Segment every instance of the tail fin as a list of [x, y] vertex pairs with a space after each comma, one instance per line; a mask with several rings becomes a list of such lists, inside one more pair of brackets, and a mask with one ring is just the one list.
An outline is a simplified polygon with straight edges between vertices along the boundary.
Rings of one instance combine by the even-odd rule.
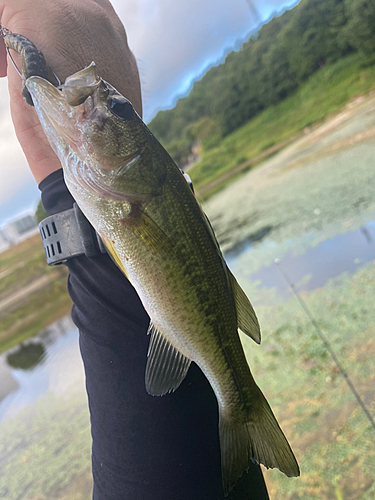
[[221, 450], [222, 478], [225, 497], [229, 493], [243, 473], [248, 469], [250, 461], [263, 464], [266, 468], [277, 468], [289, 477], [299, 476], [300, 472], [298, 464], [289, 444], [280, 427], [269, 405], [261, 392], [258, 388], [260, 396], [255, 404], [247, 422], [240, 424], [225, 417], [224, 413], [220, 413], [219, 429]]

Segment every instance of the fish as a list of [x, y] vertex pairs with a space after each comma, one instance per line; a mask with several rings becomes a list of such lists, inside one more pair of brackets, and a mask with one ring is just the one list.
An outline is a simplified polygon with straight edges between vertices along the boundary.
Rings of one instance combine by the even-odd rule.
[[239, 330], [260, 344], [260, 327], [252, 305], [226, 264], [210, 223], [183, 174], [137, 114], [131, 102], [98, 75], [97, 66], [93, 63], [69, 77], [57, 88], [43, 75], [26, 76], [24, 85], [31, 98], [47, 138], [61, 162], [67, 187], [85, 216], [100, 235], [110, 256], [136, 290], [150, 318], [148, 333], [150, 337], [145, 376], [145, 386], [149, 395], [160, 396], [175, 391], [183, 381], [192, 362], [197, 364], [208, 380], [216, 396], [219, 410], [219, 429], [223, 490], [226, 497], [252, 461], [270, 468], [277, 468], [289, 477], [300, 475], [298, 463], [266, 399], [252, 376], [240, 339]]

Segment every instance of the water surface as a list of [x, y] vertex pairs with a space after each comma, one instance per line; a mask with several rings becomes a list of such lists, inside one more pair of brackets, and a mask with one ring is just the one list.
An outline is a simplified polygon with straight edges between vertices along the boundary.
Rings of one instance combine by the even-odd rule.
[[23, 409], [34, 404], [40, 398], [48, 394], [59, 396], [70, 390], [76, 390], [83, 387], [83, 367], [78, 348], [78, 332], [71, 320], [67, 317], [56, 323], [32, 339], [25, 342], [0, 356], [0, 423], [7, 418], [15, 416]]
[[[310, 291], [324, 286], [329, 279], [334, 278], [345, 272], [352, 274], [366, 263], [375, 259], [375, 220], [366, 225], [344, 234], [339, 234], [332, 238], [328, 238], [317, 245], [308, 249], [304, 254], [296, 256], [291, 251], [280, 260], [280, 265], [287, 274], [292, 282], [297, 285], [300, 291]], [[275, 288], [278, 297], [286, 299], [292, 294], [289, 285], [275, 263], [259, 269], [248, 277], [253, 282], [258, 282], [259, 286], [265, 288]], [[229, 266], [236, 266], [237, 259], [249, 255], [257, 244], [257, 241], [251, 240], [237, 246], [225, 255]]]

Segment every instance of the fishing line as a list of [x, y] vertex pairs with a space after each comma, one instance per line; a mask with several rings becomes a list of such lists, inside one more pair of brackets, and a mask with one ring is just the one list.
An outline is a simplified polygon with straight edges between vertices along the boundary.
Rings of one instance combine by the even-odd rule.
[[279, 259], [275, 259], [275, 263], [278, 267], [281, 273], [292, 290], [316, 331], [337, 367], [347, 384], [350, 390], [355, 397], [359, 405], [369, 421], [374, 431], [375, 431], [375, 422], [366, 405], [357, 391], [354, 385], [344, 367], [339, 360], [331, 345], [323, 333], [313, 315], [292, 281], [291, 280], [286, 272], [282, 267]]
[[[6, 46], [6, 51], [8, 56], [12, 63], [18, 74], [22, 77], [22, 73], [19, 69], [10, 52], [10, 50], [8, 46]], [[8, 29], [3, 27], [0, 22], [0, 36], [4, 39], [6, 35], [13, 33]]]
[[6, 49], [6, 50], [9, 57], [13, 65], [20, 77], [22, 77], [22, 73], [17, 66], [17, 65], [14, 60], [10, 52], [10, 50], [7, 46]]

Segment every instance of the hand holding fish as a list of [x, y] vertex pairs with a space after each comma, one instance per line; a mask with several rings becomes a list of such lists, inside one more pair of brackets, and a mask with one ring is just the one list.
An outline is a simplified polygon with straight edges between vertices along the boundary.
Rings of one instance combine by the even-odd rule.
[[[21, 33], [32, 40], [43, 53], [49, 62], [53, 61], [53, 70], [63, 82], [68, 76], [95, 61], [102, 77], [110, 81], [131, 101], [140, 115], [142, 110], [139, 78], [135, 60], [128, 46], [125, 30], [115, 11], [108, 0], [87, 0], [83, 1], [61, 0], [1, 0], [0, 5], [0, 23], [14, 33]], [[0, 77], [8, 76], [12, 118], [18, 138], [33, 174], [38, 183], [51, 173], [61, 168], [60, 162], [51, 148], [34, 111], [24, 101], [21, 94], [21, 80], [12, 65], [8, 64], [3, 40], [0, 37]], [[14, 59], [18, 62], [17, 55], [14, 51]]]

